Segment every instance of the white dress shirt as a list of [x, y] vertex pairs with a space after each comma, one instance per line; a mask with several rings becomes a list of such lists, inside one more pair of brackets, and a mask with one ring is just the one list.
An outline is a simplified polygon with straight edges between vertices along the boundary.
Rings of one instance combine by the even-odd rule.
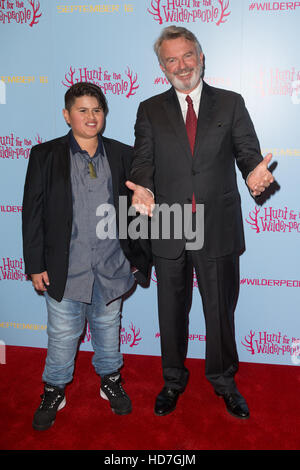
[[195, 111], [197, 117], [198, 117], [199, 109], [200, 102], [203, 85], [203, 82], [201, 78], [199, 85], [190, 93], [189, 94], [183, 93], [177, 90], [175, 90], [178, 98], [181, 109], [183, 116], [184, 122], [186, 121], [186, 117], [188, 105], [186, 99], [187, 95], [188, 97], [189, 95], [193, 102], [194, 111]]
[[[197, 117], [198, 117], [199, 109], [200, 102], [203, 85], [203, 82], [201, 78], [199, 85], [189, 94], [184, 93], [181, 92], [175, 89], [179, 102], [183, 117], [185, 123], [188, 105], [186, 98], [189, 95], [191, 98], [193, 102], [194, 111], [195, 111]], [[154, 199], [154, 194], [149, 188], [145, 188], [152, 194], [152, 195]]]

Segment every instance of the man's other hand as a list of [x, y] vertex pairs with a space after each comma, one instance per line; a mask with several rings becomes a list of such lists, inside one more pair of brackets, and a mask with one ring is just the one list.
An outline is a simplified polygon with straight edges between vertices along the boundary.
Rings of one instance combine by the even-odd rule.
[[258, 164], [255, 168], [250, 174], [247, 180], [247, 184], [251, 192], [252, 196], [258, 196], [268, 187], [269, 187], [272, 182], [274, 182], [274, 178], [272, 174], [268, 169], [268, 166], [272, 158], [272, 154], [270, 153], [265, 156], [262, 162]]

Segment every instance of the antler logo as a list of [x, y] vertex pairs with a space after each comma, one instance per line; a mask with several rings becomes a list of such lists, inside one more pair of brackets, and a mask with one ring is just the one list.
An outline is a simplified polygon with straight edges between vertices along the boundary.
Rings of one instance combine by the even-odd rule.
[[38, 18], [40, 18], [42, 14], [43, 13], [38, 14], [38, 12], [40, 7], [40, 3], [39, 0], [35, 6], [35, 0], [29, 0], [29, 2], [32, 8], [33, 15], [31, 23], [28, 25], [31, 27], [36, 24], [38, 23]]
[[214, 23], [218, 26], [226, 22], [231, 12], [229, 10], [229, 0], [155, 0], [151, 0], [150, 6], [147, 10], [152, 16], [154, 20], [161, 24], [171, 22], [178, 22], [193, 23], [199, 20], [205, 23]]
[[249, 216], [250, 222], [247, 218], [246, 221], [251, 227], [254, 231], [255, 230], [257, 234], [258, 232], [259, 234], [260, 230], [258, 223], [258, 214], [260, 211], [260, 209], [256, 207], [255, 207], [254, 211], [250, 212], [249, 211]]
[[247, 350], [252, 354], [250, 355], [254, 355], [255, 353], [253, 345], [253, 340], [255, 333], [255, 331], [253, 334], [252, 330], [250, 330], [250, 334], [248, 335], [248, 339], [245, 335], [244, 341], [245, 339], [245, 343], [241, 342], [243, 346], [245, 346]]
[[122, 328], [120, 337], [121, 339], [121, 344], [125, 344], [130, 346], [131, 348], [135, 346], [138, 346], [140, 341], [141, 341], [142, 337], [140, 337], [140, 328], [136, 328], [131, 322], [129, 329], [130, 329], [132, 333], [129, 332], [124, 329], [126, 328]]
[[26, 8], [23, 1], [16, 1], [14, 5], [14, 1], [10, 1], [0, 0], [0, 22], [4, 23], [8, 23], [15, 22], [19, 24], [27, 24], [31, 27], [39, 23], [39, 20], [42, 15], [40, 11], [40, 2], [35, 0], [26, 0], [31, 8]]
[[125, 71], [126, 78], [120, 73], [110, 72], [104, 69], [100, 66], [96, 69], [81, 68], [77, 69], [71, 66], [70, 65], [68, 73], [67, 71], [62, 82], [63, 86], [69, 87], [78, 82], [90, 82], [99, 86], [105, 94], [110, 93], [114, 95], [123, 95], [127, 98], [136, 94], [136, 90], [140, 87], [137, 83], [137, 74], [132, 71], [128, 65]]

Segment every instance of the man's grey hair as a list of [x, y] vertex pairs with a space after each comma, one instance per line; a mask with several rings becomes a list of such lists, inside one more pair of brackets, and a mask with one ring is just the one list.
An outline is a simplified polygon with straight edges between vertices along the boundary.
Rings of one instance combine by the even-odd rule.
[[163, 65], [160, 55], [160, 49], [163, 41], [165, 40], [176, 39], [182, 37], [194, 43], [199, 54], [203, 51], [198, 40], [194, 34], [186, 28], [173, 25], [170, 26], [163, 29], [160, 35], [154, 44], [154, 50], [158, 58], [160, 64]]

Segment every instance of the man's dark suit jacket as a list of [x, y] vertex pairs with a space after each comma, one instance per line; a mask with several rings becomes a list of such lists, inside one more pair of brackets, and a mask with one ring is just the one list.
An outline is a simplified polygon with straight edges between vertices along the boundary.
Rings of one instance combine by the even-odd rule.
[[[215, 88], [203, 83], [198, 119], [194, 157], [191, 152], [184, 122], [178, 99], [174, 87], [141, 103], [138, 110], [135, 130], [136, 138], [131, 176], [131, 181], [153, 190], [156, 204], [166, 203], [170, 205], [178, 202], [181, 206], [191, 203], [193, 192], [198, 204], [204, 204], [204, 249], [209, 257], [215, 258], [244, 251], [245, 247], [240, 199], [236, 178], [235, 163], [240, 170], [244, 179], [262, 160], [259, 143], [252, 123], [242, 97], [237, 93]], [[152, 250], [155, 255], [171, 259], [177, 258], [184, 249], [185, 239], [174, 239], [168, 240], [152, 240]]]
[[[25, 267], [25, 271], [28, 275], [48, 271], [50, 285], [47, 289], [49, 295], [58, 301], [62, 299], [66, 283], [69, 259], [69, 250], [72, 226], [72, 194], [70, 174], [70, 156], [68, 135], [33, 147], [30, 156], [25, 183], [22, 214], [23, 248]], [[103, 137], [103, 141], [112, 175], [113, 195], [116, 212], [118, 218], [119, 196], [127, 196], [130, 205], [130, 193], [124, 182], [129, 178], [130, 167], [132, 159], [132, 148], [117, 141]], [[137, 267], [146, 278], [148, 274], [149, 264], [149, 254], [142, 249], [139, 240], [121, 239], [120, 244], [131, 265]]]

